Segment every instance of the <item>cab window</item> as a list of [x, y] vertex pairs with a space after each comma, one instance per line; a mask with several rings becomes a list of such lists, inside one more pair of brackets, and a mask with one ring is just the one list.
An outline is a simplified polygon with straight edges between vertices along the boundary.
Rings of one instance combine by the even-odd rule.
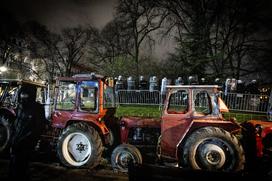
[[114, 108], [115, 106], [115, 102], [114, 91], [112, 87], [106, 86], [104, 88], [104, 100], [103, 98], [104, 103], [102, 104], [104, 104], [104, 108]]
[[98, 90], [98, 83], [93, 81], [83, 81], [79, 86], [80, 91], [79, 106], [80, 111], [82, 111], [93, 112], [97, 110], [98, 100], [97, 96]]
[[83, 86], [81, 86], [80, 89], [81, 90], [80, 97], [80, 110], [85, 111], [92, 111], [96, 110], [96, 97], [97, 89], [93, 87]]
[[211, 114], [211, 103], [209, 95], [207, 91], [203, 91], [195, 90], [193, 92], [193, 108], [196, 114], [197, 113], [202, 115], [205, 114], [203, 115], [210, 114]]
[[2, 95], [1, 100], [2, 102], [7, 105], [15, 105], [17, 101], [17, 99], [18, 87], [11, 87], [7, 86], [5, 87], [1, 87], [1, 97]]
[[42, 104], [45, 104], [45, 96], [46, 92], [45, 94], [45, 89], [41, 87], [37, 87], [36, 97], [36, 101]]
[[183, 114], [187, 112], [188, 110], [188, 92], [185, 90], [177, 90], [179, 91], [174, 91], [170, 96], [167, 110], [168, 114]]

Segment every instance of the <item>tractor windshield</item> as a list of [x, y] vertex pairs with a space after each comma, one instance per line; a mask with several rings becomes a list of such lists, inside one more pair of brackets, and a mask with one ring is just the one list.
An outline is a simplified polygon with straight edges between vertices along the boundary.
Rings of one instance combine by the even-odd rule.
[[0, 91], [1, 103], [3, 101], [6, 93], [7, 91], [7, 87], [8, 89], [7, 84], [0, 84]]
[[67, 110], [73, 110], [75, 107], [76, 89], [76, 82], [60, 82], [59, 87], [57, 92], [56, 109]]
[[80, 104], [79, 105], [79, 110], [81, 111], [92, 112], [99, 111], [97, 110], [98, 106], [98, 101], [97, 97], [98, 91], [98, 82], [94, 81], [82, 81], [79, 85], [79, 90], [80, 96], [79, 100]]
[[169, 98], [169, 101], [167, 109], [168, 114], [185, 114], [188, 110], [188, 91], [186, 90], [177, 90], [172, 92]]
[[14, 87], [9, 85], [10, 84], [1, 84], [0, 89], [1, 102], [2, 106], [3, 104], [7, 105], [11, 105], [15, 104], [16, 100], [16, 98], [18, 87]]

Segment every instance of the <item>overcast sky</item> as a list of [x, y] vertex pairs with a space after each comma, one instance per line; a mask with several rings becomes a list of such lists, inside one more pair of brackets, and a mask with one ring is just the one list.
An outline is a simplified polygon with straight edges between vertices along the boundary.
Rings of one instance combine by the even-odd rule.
[[35, 20], [43, 24], [48, 26], [48, 28], [54, 31], [68, 26], [72, 26], [88, 24], [94, 25], [99, 28], [101, 28], [108, 22], [113, 18], [114, 10], [118, 1], [119, 0], [1, 0], [1, 7], [9, 10], [10, 11], [22, 20]]

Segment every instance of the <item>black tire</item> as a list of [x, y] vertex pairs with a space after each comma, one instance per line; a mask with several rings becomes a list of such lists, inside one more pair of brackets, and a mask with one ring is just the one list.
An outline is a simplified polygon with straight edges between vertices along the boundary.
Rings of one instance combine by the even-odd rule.
[[68, 167], [79, 168], [93, 168], [99, 164], [102, 158], [103, 147], [101, 139], [97, 131], [93, 128], [83, 123], [77, 123], [69, 126], [63, 131], [59, 138], [57, 146], [57, 150], [58, 156], [62, 164]]
[[135, 164], [142, 164], [142, 156], [139, 150], [135, 146], [128, 144], [121, 144], [114, 149], [111, 156], [111, 163], [114, 171], [119, 171], [125, 173], [129, 172], [128, 171], [128, 166], [129, 162], [133, 162]]
[[10, 125], [10, 121], [8, 117], [4, 116], [0, 116], [0, 152], [4, 152], [5, 149], [6, 151], [9, 144], [11, 134]]
[[242, 127], [242, 133], [241, 144], [242, 144], [245, 151], [246, 164], [246, 168], [249, 172], [256, 171], [257, 167], [257, 158], [256, 137], [256, 130], [253, 124], [252, 124], [248, 122], [244, 122], [240, 124]]
[[162, 160], [161, 159], [161, 135], [160, 135], [157, 142], [156, 151], [156, 156], [158, 161]]
[[228, 132], [220, 128], [214, 127], [204, 127], [194, 132], [189, 136], [184, 145], [182, 149], [182, 153], [180, 161], [180, 165], [186, 168], [207, 170], [218, 171], [225, 171], [236, 172], [240, 171], [244, 169], [245, 162], [245, 158], [244, 151], [241, 145], [236, 137], [232, 135]]

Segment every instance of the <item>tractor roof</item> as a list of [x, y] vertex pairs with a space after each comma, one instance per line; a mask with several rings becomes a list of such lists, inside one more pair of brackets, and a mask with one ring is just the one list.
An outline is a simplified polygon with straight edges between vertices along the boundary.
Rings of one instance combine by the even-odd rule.
[[71, 77], [58, 77], [57, 80], [66, 81], [77, 81], [92, 80], [105, 79], [106, 77], [102, 75], [97, 74], [93, 74], [93, 73], [91, 74], [77, 74]]
[[32, 85], [38, 87], [45, 87], [45, 85], [41, 83], [35, 82], [30, 80], [16, 79], [0, 79], [0, 84], [8, 84], [12, 86], [16, 86], [25, 84]]

